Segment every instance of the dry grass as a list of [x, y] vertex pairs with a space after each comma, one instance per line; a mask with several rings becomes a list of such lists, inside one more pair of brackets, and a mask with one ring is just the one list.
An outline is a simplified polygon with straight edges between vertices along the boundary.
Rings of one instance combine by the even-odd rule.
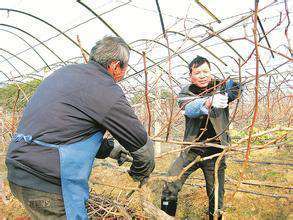
[[[289, 200], [282, 198], [278, 199], [274, 198], [238, 192], [235, 197], [231, 200], [232, 191], [226, 190], [225, 199], [225, 219], [292, 219], [292, 206]], [[135, 191], [130, 197], [129, 194], [133, 188], [137, 188], [137, 183], [133, 182], [129, 176], [121, 171], [126, 170], [127, 166], [117, 169], [108, 168], [104, 165], [95, 167], [90, 180], [96, 184], [90, 184], [97, 194], [101, 194], [135, 210], [136, 216], [148, 216], [142, 211], [141, 204], [141, 198], [139, 192]], [[190, 186], [186, 184], [195, 184], [204, 185], [203, 176], [201, 170], [198, 170], [190, 177], [180, 193], [178, 210], [177, 215], [179, 219], [206, 219], [207, 199], [205, 188], [201, 187]], [[277, 185], [292, 186], [292, 167], [286, 166], [250, 164], [245, 173], [245, 181], [249, 180], [272, 183]], [[292, 162], [291, 152], [290, 148], [280, 148], [282, 149], [264, 150], [252, 153], [251, 160], [280, 162], [281, 161]], [[25, 216], [26, 214], [24, 210], [18, 202], [11, 196], [6, 182], [4, 190], [5, 190], [9, 204], [0, 203], [0, 212], [2, 216], [8, 217], [8, 219], [14, 219], [18, 216]], [[158, 208], [160, 205], [160, 198], [163, 185], [162, 181], [157, 181], [148, 185], [148, 192], [143, 195]], [[292, 199], [289, 189], [279, 189], [260, 186], [241, 185], [240, 189], [269, 194], [288, 195]], [[229, 159], [227, 162], [228, 166], [227, 171], [227, 178], [237, 180], [239, 177], [239, 172], [242, 164], [236, 163]], [[167, 155], [162, 159], [158, 159], [155, 172], [165, 172], [177, 155]], [[227, 183], [226, 188], [234, 188], [233, 184]], [[107, 160], [111, 166], [113, 161]], [[1, 162], [3, 172], [3, 159]]]

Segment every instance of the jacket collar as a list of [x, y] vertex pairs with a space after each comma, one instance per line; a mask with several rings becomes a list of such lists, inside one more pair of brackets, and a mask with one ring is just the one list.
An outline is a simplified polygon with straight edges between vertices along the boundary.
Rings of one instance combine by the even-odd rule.
[[[188, 90], [194, 94], [200, 94], [206, 91], [206, 90], [211, 88], [220, 83], [220, 81], [219, 80], [215, 80], [213, 79], [206, 88], [201, 88], [193, 84], [190, 84]], [[213, 91], [214, 89], [208, 92], [209, 93], [213, 92]]]
[[88, 64], [95, 67], [96, 68], [97, 68], [99, 72], [103, 73], [109, 76], [115, 81], [113, 76], [107, 71], [107, 69], [97, 62], [92, 60], [89, 60]]

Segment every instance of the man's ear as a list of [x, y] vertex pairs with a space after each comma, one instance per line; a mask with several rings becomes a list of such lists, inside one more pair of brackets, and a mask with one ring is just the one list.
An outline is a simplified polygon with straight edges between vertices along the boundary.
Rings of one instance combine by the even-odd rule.
[[111, 68], [116, 69], [117, 69], [118, 65], [119, 65], [120, 61], [115, 61], [114, 63], [114, 61], [110, 64], [114, 66]]
[[115, 62], [113, 60], [112, 62], [108, 64], [107, 71], [113, 75], [114, 73], [115, 68], [116, 70], [115, 66]]

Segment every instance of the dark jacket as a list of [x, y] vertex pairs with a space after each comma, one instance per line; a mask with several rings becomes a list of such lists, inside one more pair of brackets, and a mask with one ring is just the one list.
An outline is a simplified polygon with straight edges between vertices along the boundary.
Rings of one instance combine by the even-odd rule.
[[[193, 141], [199, 139], [196, 141], [206, 141], [207, 139], [215, 137], [217, 134], [222, 133], [219, 137], [210, 142], [226, 145], [230, 142], [230, 138], [227, 130], [228, 128], [227, 126], [229, 122], [229, 108], [221, 109], [217, 109], [212, 107], [210, 111], [210, 116], [208, 121], [207, 109], [201, 109], [207, 99], [212, 96], [216, 92], [228, 93], [228, 101], [230, 102], [234, 100], [238, 96], [239, 86], [237, 83], [233, 82], [232, 89], [230, 88], [227, 92], [226, 84], [221, 85], [216, 88], [212, 88], [221, 83], [220, 81], [216, 80], [212, 80], [208, 87], [204, 89], [199, 88], [193, 84], [188, 85], [183, 88], [179, 94], [178, 103], [180, 107], [184, 110], [186, 105], [192, 101], [195, 101], [196, 107], [198, 111], [195, 117], [189, 117], [185, 115], [185, 126], [184, 141]], [[205, 148], [197, 148], [198, 153], [204, 156], [208, 156], [215, 153], [221, 152], [222, 150], [218, 148], [210, 147]], [[207, 121], [207, 130], [201, 135], [203, 127], [204, 129]]]
[[[61, 145], [73, 143], [86, 139], [98, 132], [108, 130], [118, 142], [129, 151], [134, 152], [142, 147], [147, 143], [148, 137], [146, 132], [127, 101], [123, 91], [115, 82], [111, 75], [108, 74], [105, 68], [90, 60], [89, 64], [68, 65], [56, 71], [43, 81], [36, 91], [24, 110], [17, 132], [26, 135], [31, 135], [34, 139], [53, 144]], [[29, 144], [22, 142], [11, 142], [7, 154], [6, 163], [8, 170], [8, 180], [16, 184], [26, 187], [48, 192], [60, 193], [60, 165], [58, 149], [38, 146], [33, 143]]]

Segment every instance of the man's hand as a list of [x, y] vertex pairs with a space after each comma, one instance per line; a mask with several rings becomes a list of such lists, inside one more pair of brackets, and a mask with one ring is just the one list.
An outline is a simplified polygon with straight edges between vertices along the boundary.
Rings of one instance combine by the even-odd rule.
[[209, 98], [209, 102], [211, 103], [212, 107], [217, 108], [226, 108], [228, 105], [228, 98], [227, 94], [224, 95], [219, 93]]
[[149, 138], [147, 142], [143, 147], [142, 147], [136, 151], [132, 152], [131, 153], [131, 154], [133, 158], [133, 162], [128, 173], [132, 177], [134, 181], [138, 181], [142, 183], [145, 179], [146, 180], [154, 169], [155, 165], [154, 156], [154, 152], [153, 143]]
[[111, 152], [110, 153], [109, 157], [117, 160], [119, 166], [120, 166], [125, 162], [132, 162], [133, 160], [129, 152], [123, 146], [119, 144], [114, 142], [114, 146]]
[[114, 138], [105, 139], [107, 138], [103, 139], [103, 140], [99, 150], [96, 156], [96, 158], [103, 159], [109, 157], [117, 160], [119, 166], [121, 165], [125, 162], [132, 162], [132, 158], [129, 152], [122, 146], [114, 141]]
[[230, 79], [226, 82], [225, 87], [225, 92], [228, 94], [229, 102], [235, 100], [242, 91], [242, 89], [239, 83], [234, 82], [234, 81]]

